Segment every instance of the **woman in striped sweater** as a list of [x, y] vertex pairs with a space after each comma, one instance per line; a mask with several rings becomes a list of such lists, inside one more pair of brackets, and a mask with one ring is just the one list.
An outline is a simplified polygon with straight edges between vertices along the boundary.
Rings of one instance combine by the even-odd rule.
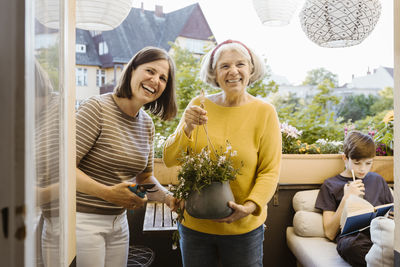
[[175, 98], [175, 67], [171, 58], [164, 50], [153, 47], [146, 47], [137, 53], [130, 61], [121, 74], [121, 78], [113, 93], [92, 97], [82, 104], [76, 114], [77, 168], [77, 263], [78, 267], [91, 266], [126, 266], [129, 244], [129, 232], [125, 209], [133, 209], [143, 206], [148, 197], [141, 198], [130, 191], [128, 187], [130, 182], [143, 183], [152, 183], [156, 185], [157, 192], [148, 194], [149, 199], [164, 202], [171, 208], [175, 210], [175, 199], [159, 183], [153, 175], [153, 148], [154, 126], [151, 118], [142, 108], [146, 109], [166, 120], [173, 118], [176, 114], [177, 108]]

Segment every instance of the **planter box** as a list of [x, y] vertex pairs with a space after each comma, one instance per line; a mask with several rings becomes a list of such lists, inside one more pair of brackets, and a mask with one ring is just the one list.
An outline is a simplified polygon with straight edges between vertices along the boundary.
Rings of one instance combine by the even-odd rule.
[[[282, 154], [282, 163], [279, 183], [284, 184], [322, 184], [325, 179], [332, 177], [344, 170], [344, 163], [340, 154]], [[378, 173], [384, 177], [387, 182], [393, 182], [393, 157], [389, 156], [376, 156], [374, 160], [373, 166], [371, 170]]]
[[[344, 168], [344, 163], [340, 154], [282, 154], [282, 160], [279, 184], [322, 184], [324, 180], [340, 173]], [[154, 158], [154, 173], [159, 182], [164, 185], [173, 184], [177, 184], [177, 176], [179, 167], [167, 168], [161, 158]], [[376, 172], [383, 176], [388, 183], [393, 183], [393, 156], [375, 156], [372, 171]]]
[[154, 161], [154, 175], [162, 185], [177, 184], [178, 182], [177, 178], [179, 166], [175, 166], [170, 168], [166, 167], [162, 159], [160, 158], [155, 158]]

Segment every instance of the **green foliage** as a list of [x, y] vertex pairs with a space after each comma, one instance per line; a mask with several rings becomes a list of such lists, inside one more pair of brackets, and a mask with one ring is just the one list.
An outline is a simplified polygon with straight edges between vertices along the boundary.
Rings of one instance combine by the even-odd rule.
[[386, 110], [380, 112], [374, 116], [368, 116], [360, 120], [354, 122], [355, 129], [356, 129], [363, 132], [367, 132], [371, 129], [375, 129], [377, 125], [379, 125], [387, 112]]
[[370, 95], [366, 96], [363, 94], [359, 95], [354, 95], [346, 96], [340, 104], [339, 111], [338, 109], [337, 115], [341, 117], [345, 120], [349, 120], [356, 121], [366, 117], [367, 116], [371, 116], [375, 115], [372, 109], [373, 104], [377, 102], [378, 98], [377, 96]]
[[332, 92], [333, 84], [328, 80], [325, 81], [317, 86], [318, 93], [313, 98], [309, 104], [304, 103], [295, 105], [293, 110], [290, 110], [282, 114], [278, 113], [280, 121], [285, 121], [302, 131], [302, 142], [309, 144], [315, 143], [318, 139], [337, 140], [343, 140], [343, 133], [341, 123], [343, 118], [336, 118], [335, 114], [332, 110], [332, 106], [339, 104], [339, 98], [333, 95]]
[[286, 123], [281, 123], [280, 127], [282, 135], [282, 153], [287, 154], [335, 154], [340, 152], [343, 148], [343, 143], [340, 141], [331, 141], [323, 139], [318, 139], [315, 143], [311, 144], [305, 143], [301, 141], [300, 136], [302, 135], [302, 131], [297, 130], [296, 128]]
[[382, 90], [379, 93], [380, 98], [378, 98], [376, 102], [371, 106], [371, 111], [375, 114], [384, 110], [389, 110], [393, 109], [394, 98], [393, 97], [393, 88], [391, 87], [387, 87]]
[[36, 55], [36, 58], [42, 67], [47, 73], [55, 91], [58, 91], [59, 85], [59, 53], [60, 53], [58, 44], [56, 44], [56, 45], [45, 48], [40, 49]]
[[391, 156], [393, 155], [394, 143], [394, 115], [393, 110], [387, 113], [382, 121], [377, 127], [378, 130], [374, 136], [374, 140], [377, 145], [377, 155], [387, 156]]
[[333, 73], [329, 71], [324, 68], [319, 68], [308, 71], [305, 80], [303, 81], [303, 85], [317, 85], [321, 84], [325, 82], [325, 80], [329, 80], [336, 88], [338, 85], [338, 75]]
[[186, 153], [179, 160], [181, 163], [181, 168], [178, 174], [178, 185], [171, 190], [175, 197], [186, 200], [189, 196], [189, 194], [195, 190], [199, 191], [204, 187], [211, 184], [213, 182], [221, 182], [234, 180], [239, 172], [239, 168], [235, 168], [232, 157], [236, 156], [236, 151], [232, 151], [232, 147], [228, 143], [225, 151], [221, 148], [214, 153], [210, 151], [208, 147], [203, 148], [199, 154], [192, 151]]
[[270, 67], [266, 64], [266, 59], [264, 62], [267, 70], [265, 75], [264, 78], [258, 81], [247, 87], [247, 92], [251, 95], [257, 97], [261, 97], [265, 98], [266, 97], [272, 93], [276, 93], [278, 91], [279, 87], [279, 86], [276, 82], [272, 80], [267, 83], [264, 81], [271, 75], [271, 71]]
[[[191, 192], [199, 191], [204, 187], [211, 184], [213, 182], [222, 182], [234, 180], [240, 169], [244, 165], [241, 162], [241, 167], [235, 168], [232, 157], [236, 156], [236, 151], [232, 151], [231, 145], [227, 142], [226, 150], [224, 151], [222, 147], [219, 150], [211, 152], [208, 147], [203, 148], [199, 154], [192, 151], [183, 154], [183, 155], [179, 160], [181, 163], [181, 167], [178, 176], [178, 184], [170, 189], [174, 197], [180, 199], [187, 200]], [[177, 220], [180, 222], [184, 219], [183, 214], [183, 210], [179, 209], [177, 212], [178, 216]]]

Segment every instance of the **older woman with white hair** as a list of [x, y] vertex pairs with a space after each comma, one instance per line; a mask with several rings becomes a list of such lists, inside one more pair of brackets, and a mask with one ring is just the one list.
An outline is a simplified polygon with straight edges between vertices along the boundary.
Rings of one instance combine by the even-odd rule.
[[264, 225], [267, 215], [266, 207], [275, 192], [279, 176], [281, 157], [281, 136], [277, 114], [273, 106], [249, 94], [246, 90], [248, 86], [264, 77], [265, 67], [261, 58], [240, 41], [228, 40], [217, 46], [204, 57], [200, 73], [201, 79], [211, 85], [221, 88], [221, 92], [203, 97], [197, 97], [190, 102], [174, 134], [169, 137], [164, 147], [164, 161], [167, 166], [177, 165], [182, 150], [194, 149], [198, 152], [208, 144], [204, 132], [194, 130], [197, 126], [207, 124], [208, 134], [214, 147], [225, 147], [228, 139], [233, 149], [237, 151], [237, 155], [234, 160], [238, 168], [243, 163], [240, 173], [230, 184], [235, 200], [227, 204], [235, 211], [228, 217], [216, 220], [197, 219], [185, 212], [183, 222], [178, 226], [181, 238], [180, 243], [184, 267], [207, 266], [217, 266], [219, 261], [224, 266], [262, 266], [264, 231]]

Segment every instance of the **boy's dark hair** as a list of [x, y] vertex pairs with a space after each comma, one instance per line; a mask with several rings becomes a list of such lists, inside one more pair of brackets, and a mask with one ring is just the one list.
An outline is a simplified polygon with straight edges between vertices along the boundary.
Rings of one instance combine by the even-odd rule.
[[150, 47], [150, 46], [142, 49], [134, 55], [121, 74], [121, 77], [116, 87], [115, 86], [114, 92], [118, 97], [131, 99], [132, 93], [130, 84], [132, 75], [132, 71], [136, 69], [140, 65], [159, 60], [167, 60], [169, 65], [168, 78], [165, 90], [159, 98], [152, 102], [145, 104], [144, 108], [149, 110], [153, 114], [158, 116], [164, 120], [168, 120], [174, 118], [177, 112], [177, 107], [175, 93], [175, 64], [171, 58], [165, 50], [155, 47]]
[[366, 158], [373, 158], [376, 154], [376, 147], [374, 142], [371, 136], [362, 133], [358, 131], [352, 131], [347, 134], [344, 141], [343, 148], [344, 153], [348, 159], [356, 159], [358, 160]]

